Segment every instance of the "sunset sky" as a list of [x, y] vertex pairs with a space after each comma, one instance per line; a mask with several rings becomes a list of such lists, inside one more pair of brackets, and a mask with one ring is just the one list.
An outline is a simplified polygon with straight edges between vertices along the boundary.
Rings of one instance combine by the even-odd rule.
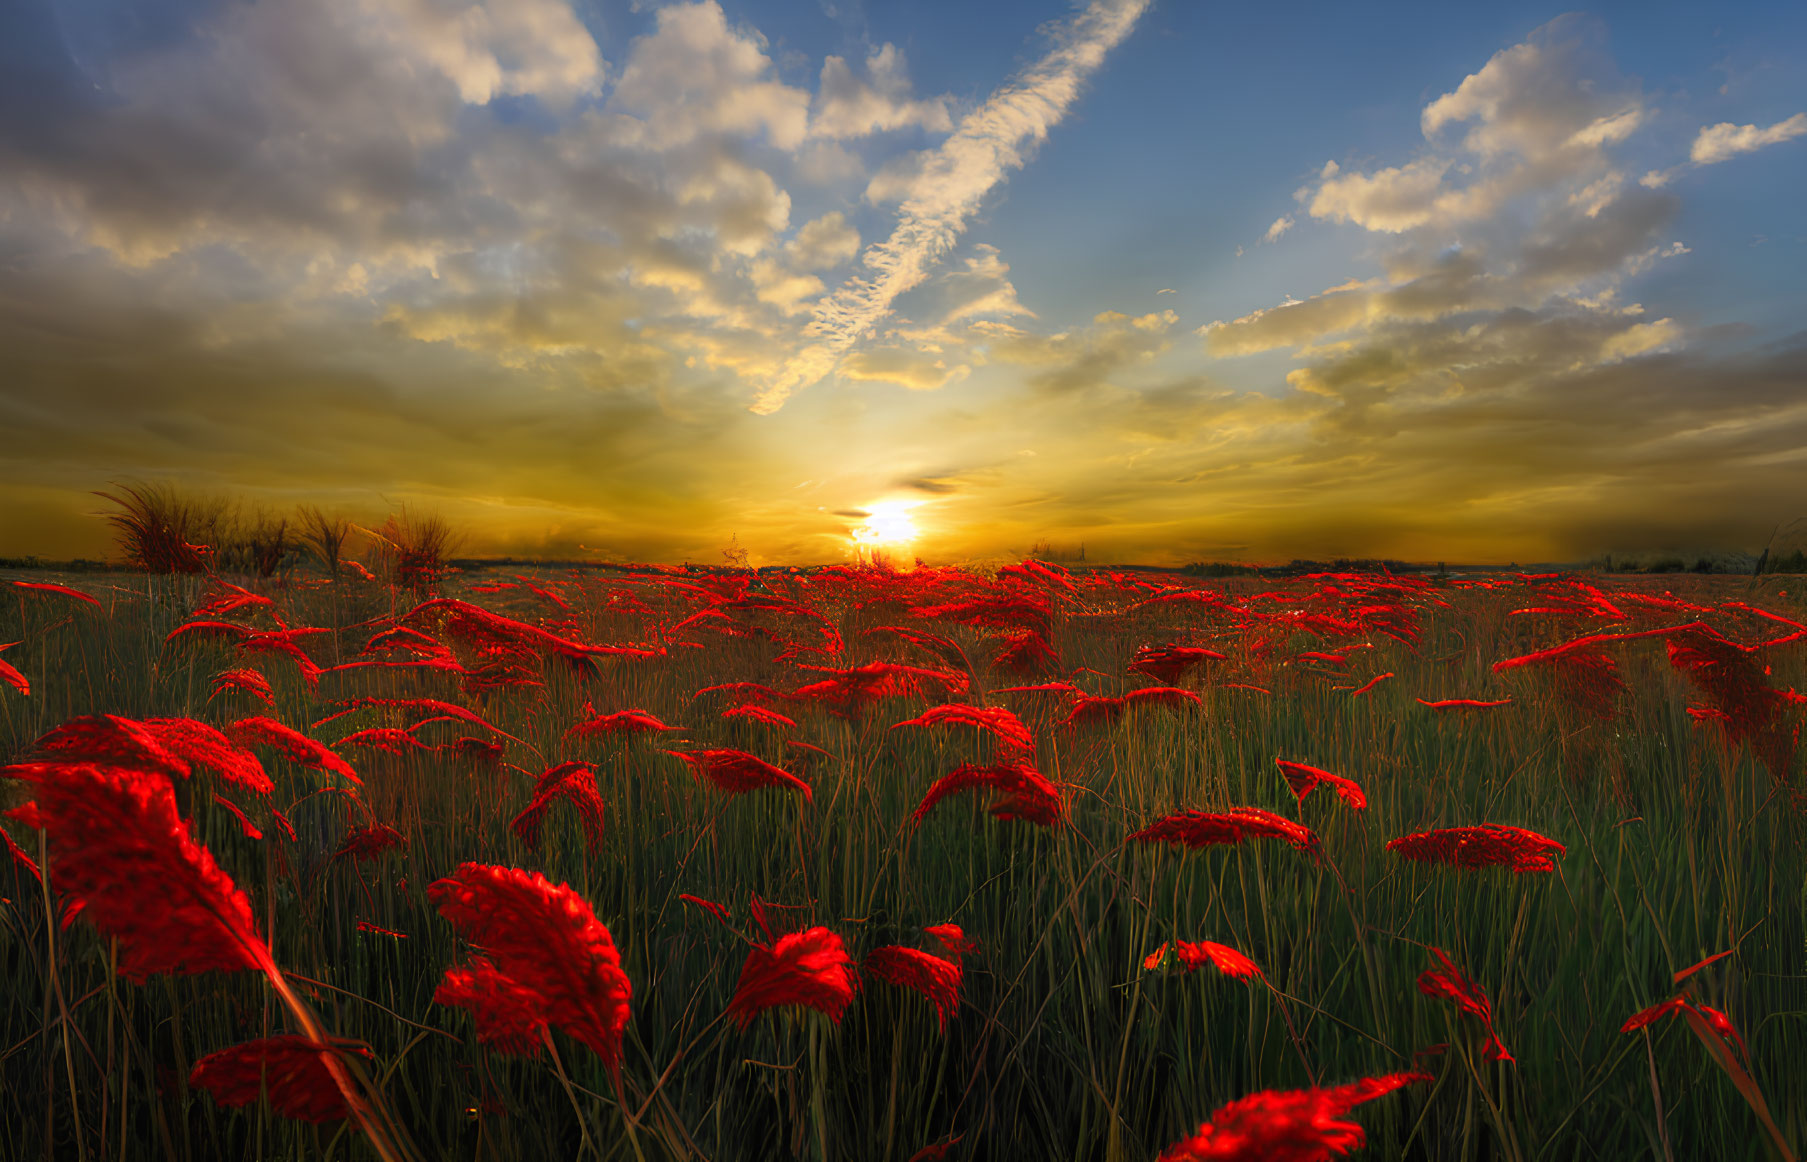
[[279, 510], [314, 503], [364, 523], [404, 504], [446, 515], [476, 554], [715, 562], [733, 535], [757, 564], [842, 560], [870, 515], [915, 526], [910, 552], [936, 563], [1020, 555], [1041, 540], [1118, 562], [1365, 556], [1472, 561], [1561, 560], [1660, 547], [1754, 550], [1807, 502], [1807, 5], [1755, 4], [1236, 5], [1189, 0], [629, 3], [625, 0], [142, 0], [17, 0], [0, 8], [0, 555], [103, 556], [110, 546], [94, 488], [161, 480]]

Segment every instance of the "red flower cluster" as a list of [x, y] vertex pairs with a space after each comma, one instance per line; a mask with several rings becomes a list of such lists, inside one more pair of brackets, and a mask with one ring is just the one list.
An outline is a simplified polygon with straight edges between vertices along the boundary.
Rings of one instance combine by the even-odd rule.
[[698, 777], [706, 779], [727, 794], [739, 794], [765, 787], [789, 787], [802, 791], [806, 802], [813, 802], [813, 794], [808, 784], [798, 777], [751, 754], [736, 749], [716, 748], [691, 752], [669, 751], [665, 752], [688, 762]]
[[773, 943], [752, 946], [727, 1011], [744, 1030], [760, 1012], [780, 1006], [803, 1006], [822, 1012], [838, 1025], [860, 982], [840, 936], [821, 926], [779, 936]]
[[1259, 967], [1242, 953], [1228, 946], [1209, 941], [1192, 942], [1176, 941], [1170, 945], [1165, 943], [1144, 960], [1145, 970], [1154, 970], [1160, 966], [1171, 948], [1175, 958], [1186, 972], [1194, 971], [1209, 964], [1224, 975], [1243, 978], [1262, 976]]
[[1128, 839], [1144, 842], [1167, 842], [1194, 848], [1210, 845], [1235, 845], [1248, 838], [1278, 838], [1300, 850], [1316, 851], [1318, 843], [1316, 835], [1304, 826], [1262, 809], [1243, 807], [1220, 813], [1190, 811], [1169, 815], [1130, 835]]
[[910, 818], [918, 825], [934, 807], [949, 795], [966, 790], [990, 789], [1001, 793], [989, 810], [991, 814], [1000, 819], [1014, 818], [1045, 826], [1054, 826], [1064, 813], [1064, 804], [1059, 789], [1031, 765], [1021, 761], [988, 766], [964, 764], [932, 784]]
[[478, 1019], [480, 1039], [486, 1030], [497, 1043], [514, 1045], [539, 1026], [521, 1016], [526, 1011], [538, 1022], [558, 1026], [594, 1051], [610, 1069], [618, 1069], [622, 1036], [629, 1016], [631, 986], [609, 931], [596, 918], [589, 904], [567, 885], [553, 885], [540, 874], [468, 862], [427, 889], [428, 898], [466, 939], [486, 951], [489, 960], [450, 971], [442, 988], [449, 1003], [469, 1008]]
[[540, 776], [530, 803], [510, 822], [510, 827], [531, 851], [538, 851], [541, 827], [546, 813], [555, 801], [562, 799], [570, 803], [577, 813], [585, 834], [586, 847], [592, 854], [600, 849], [603, 839], [604, 805], [597, 788], [594, 769], [582, 760], [555, 765]]
[[1486, 1025], [1488, 1038], [1479, 1051], [1487, 1058], [1515, 1063], [1515, 1059], [1506, 1051], [1494, 1028], [1490, 999], [1482, 989], [1459, 969], [1443, 950], [1431, 946], [1430, 951], [1440, 963], [1441, 967], [1428, 969], [1421, 973], [1417, 982], [1420, 993], [1430, 997], [1447, 997], [1454, 1002], [1459, 1012], [1478, 1018]]
[[903, 946], [884, 946], [871, 950], [862, 961], [862, 969], [870, 976], [920, 993], [934, 1004], [939, 1026], [944, 1032], [949, 1016], [958, 1010], [963, 973], [961, 965], [920, 950]]
[[343, 1094], [327, 1067], [328, 1054], [371, 1056], [367, 1049], [347, 1044], [322, 1044], [292, 1033], [248, 1042], [206, 1055], [197, 1062], [188, 1080], [191, 1087], [210, 1090], [217, 1105], [232, 1107], [248, 1105], [266, 1091], [277, 1114], [314, 1124], [346, 1118], [349, 1114]]
[[1355, 781], [1309, 765], [1276, 758], [1276, 763], [1288, 782], [1290, 788], [1301, 803], [1310, 791], [1320, 784], [1330, 786], [1338, 796], [1353, 809], [1365, 809], [1367, 802], [1364, 792]]
[[1408, 859], [1449, 864], [1462, 867], [1509, 866], [1517, 874], [1554, 871], [1555, 866], [1550, 856], [1566, 854], [1565, 845], [1527, 829], [1504, 825], [1484, 824], [1476, 826], [1443, 829], [1411, 834], [1388, 841], [1386, 848]]
[[1324, 1162], [1334, 1155], [1346, 1154], [1366, 1144], [1362, 1126], [1346, 1119], [1353, 1107], [1418, 1082], [1431, 1080], [1431, 1074], [1405, 1072], [1359, 1080], [1344, 1086], [1287, 1091], [1271, 1090], [1250, 1094], [1217, 1110], [1195, 1135], [1171, 1145], [1156, 1162]]

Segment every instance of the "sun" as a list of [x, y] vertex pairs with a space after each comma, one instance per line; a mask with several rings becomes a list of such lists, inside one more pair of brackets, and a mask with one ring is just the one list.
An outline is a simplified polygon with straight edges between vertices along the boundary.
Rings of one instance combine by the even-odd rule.
[[900, 550], [916, 540], [920, 533], [909, 515], [909, 506], [895, 503], [883, 503], [869, 507], [864, 524], [852, 530], [850, 536], [857, 554], [863, 557], [875, 557]]

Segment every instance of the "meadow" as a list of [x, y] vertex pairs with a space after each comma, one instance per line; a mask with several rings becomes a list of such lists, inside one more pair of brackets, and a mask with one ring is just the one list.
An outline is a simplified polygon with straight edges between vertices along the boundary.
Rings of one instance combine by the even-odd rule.
[[557, 574], [467, 573], [401, 586], [346, 573], [272, 578], [11, 573], [0, 579], [0, 755], [11, 858], [0, 864], [0, 1159], [286, 1158], [937, 1159], [1423, 1158], [1445, 1160], [1792, 1159], [1807, 1141], [1807, 812], [1795, 747], [1807, 683], [1807, 630], [1791, 579], [1494, 574], [1440, 579], [1359, 573], [1217, 582], [1026, 563], [995, 572], [840, 567], [788, 573], [648, 568]]

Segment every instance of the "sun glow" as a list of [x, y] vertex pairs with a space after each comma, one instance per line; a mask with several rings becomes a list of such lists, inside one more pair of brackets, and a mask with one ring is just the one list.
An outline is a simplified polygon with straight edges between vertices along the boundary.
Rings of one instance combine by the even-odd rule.
[[852, 530], [850, 534], [856, 554], [862, 558], [875, 558], [901, 550], [916, 540], [919, 533], [909, 514], [908, 506], [892, 503], [870, 506], [864, 524]]

